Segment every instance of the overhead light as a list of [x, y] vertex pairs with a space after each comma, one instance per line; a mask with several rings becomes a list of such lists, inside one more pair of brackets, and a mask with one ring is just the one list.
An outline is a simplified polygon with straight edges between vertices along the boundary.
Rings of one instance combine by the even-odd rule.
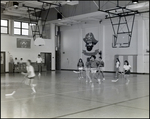
[[138, 4], [138, 0], [132, 0], [132, 3], [136, 4], [137, 2]]
[[137, 10], [142, 9], [150, 8], [149, 7], [149, 1], [146, 2], [135, 4], [130, 5], [126, 6], [126, 8], [131, 9], [139, 9]]
[[62, 13], [57, 13], [57, 19], [60, 20], [62, 19]]
[[34, 45], [37, 46], [44, 46], [45, 44], [45, 43], [44, 39], [39, 37], [40, 38], [36, 38], [34, 42]]
[[71, 0], [66, 0], [67, 2], [71, 2]]
[[17, 8], [19, 4], [18, 2], [13, 2], [13, 6]]
[[29, 24], [31, 26], [35, 26], [37, 24], [31, 24], [33, 23]]

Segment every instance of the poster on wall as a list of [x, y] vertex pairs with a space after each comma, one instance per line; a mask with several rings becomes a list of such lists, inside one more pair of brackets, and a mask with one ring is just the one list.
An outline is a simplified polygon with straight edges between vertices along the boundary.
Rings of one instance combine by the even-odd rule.
[[17, 38], [17, 48], [31, 48], [31, 39], [23, 39]]
[[4, 64], [4, 55], [5, 54], [1, 53], [1, 64]]
[[82, 57], [85, 63], [88, 56], [89, 58], [91, 55], [95, 55], [95, 56], [99, 54], [99, 44], [98, 40], [99, 42], [98, 30], [99, 32], [98, 27], [93, 27], [91, 28], [87, 28], [83, 29], [82, 34], [83, 32], [82, 37], [83, 37], [82, 42]]

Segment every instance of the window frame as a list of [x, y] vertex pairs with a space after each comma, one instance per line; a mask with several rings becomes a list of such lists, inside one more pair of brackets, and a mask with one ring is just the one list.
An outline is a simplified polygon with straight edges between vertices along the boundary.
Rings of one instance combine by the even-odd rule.
[[[12, 23], [16, 22], [20, 22], [20, 28], [19, 27], [15, 27], [14, 25], [14, 31], [16, 29], [20, 29], [20, 33], [21, 34], [15, 34], [14, 32], [14, 35], [27, 36], [29, 36], [29, 23], [28, 22], [16, 21], [16, 20]], [[28, 24], [28, 28], [22, 28], [22, 23], [27, 23]], [[22, 34], [22, 30], [28, 30], [28, 35], [26, 35]]]
[[2, 33], [1, 31], [1, 34], [9, 34], [9, 20], [7, 19], [0, 19], [2, 20], [6, 20], [7, 22], [7, 26], [4, 26], [0, 25], [1, 27], [6, 28], [7, 28], [7, 33]]

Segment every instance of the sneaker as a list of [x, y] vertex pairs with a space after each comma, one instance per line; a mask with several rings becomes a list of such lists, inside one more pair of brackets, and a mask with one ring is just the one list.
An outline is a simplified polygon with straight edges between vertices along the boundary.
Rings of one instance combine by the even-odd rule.
[[118, 80], [117, 78], [116, 80], [112, 80], [112, 82], [117, 82]]
[[127, 84], [131, 81], [129, 80], [127, 80], [126, 85], [129, 85]]
[[91, 79], [89, 82], [90, 83], [92, 83]]
[[37, 84], [32, 84], [33, 87], [37, 86], [35, 85]]
[[98, 83], [101, 84], [101, 80], [99, 79], [98, 78]]
[[88, 83], [88, 80], [86, 80], [86, 83]]
[[38, 75], [39, 76], [41, 76], [40, 72]]
[[106, 78], [103, 78], [103, 82], [105, 79]]
[[91, 87], [94, 87], [94, 84], [92, 84]]

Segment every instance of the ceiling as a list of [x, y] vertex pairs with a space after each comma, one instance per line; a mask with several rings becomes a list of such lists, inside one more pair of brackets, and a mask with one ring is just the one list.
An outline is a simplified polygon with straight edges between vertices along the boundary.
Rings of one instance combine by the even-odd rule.
[[[2, 7], [1, 14], [4, 15], [15, 16], [28, 18], [29, 16], [27, 10], [28, 10], [27, 7], [23, 7], [23, 5], [35, 8], [39, 8], [41, 9], [43, 4], [42, 2], [34, 1], [1, 1], [1, 9]], [[73, 1], [69, 3], [65, 1], [45, 1], [43, 2], [57, 4], [55, 5], [51, 5], [51, 8], [58, 7], [57, 5], [58, 5], [61, 4], [62, 6], [67, 4], [68, 5], [74, 5], [78, 4], [78, 1]], [[18, 2], [19, 4], [17, 8], [16, 9], [13, 5], [13, 2]], [[44, 4], [44, 8], [47, 9], [49, 8], [49, 5]], [[37, 12], [41, 10], [36, 10]], [[33, 18], [35, 18], [34, 15]]]
[[[99, 11], [91, 13], [89, 13], [82, 15], [75, 16], [71, 17], [63, 18], [63, 19], [59, 21], [60, 20], [54, 20], [49, 22], [52, 23], [53, 23], [60, 26], [65, 25], [69, 26], [75, 24], [82, 23], [86, 23], [92, 21], [96, 21], [100, 22], [104, 20], [106, 16], [107, 15], [108, 15], [107, 13]], [[149, 11], [149, 1], [145, 2], [142, 2], [137, 4], [133, 4], [126, 6], [126, 8], [134, 10], [138, 10], [139, 12], [148, 11]], [[118, 11], [113, 10], [110, 12], [117, 13], [115, 12], [119, 13], [123, 11], [121, 10], [116, 10]]]
[[92, 21], [100, 21], [104, 19], [106, 18], [104, 17], [108, 14], [103, 12], [98, 11], [97, 12], [89, 13], [82, 15], [75, 16], [71, 17], [64, 18], [61, 20], [54, 20], [47, 23], [53, 23], [59, 26], [65, 25], [70, 26], [74, 24], [86, 23]]
[[[0, 14], [7, 16], [16, 16], [18, 18], [28, 18], [29, 14], [28, 16], [27, 8], [22, 6], [24, 3], [27, 6], [35, 7], [37, 8], [41, 8], [42, 6], [42, 2], [34, 1], [16, 1], [19, 2], [19, 7], [17, 9], [13, 6], [12, 2], [6, 1], [1, 1], [1, 8], [5, 8], [6, 9], [1, 11], [3, 12]], [[89, 21], [101, 21], [101, 20], [106, 18], [104, 17], [108, 14], [103, 12], [97, 11], [96, 12], [84, 14], [85, 15], [81, 15], [70, 17], [65, 18], [64, 15], [62, 20], [54, 20], [49, 22], [54, 23], [58, 25], [70, 25], [80, 23], [85, 23]], [[127, 8], [134, 10], [144, 11], [145, 10], [149, 10], [149, 1], [145, 2], [136, 4], [128, 5]], [[79, 4], [79, 1], [73, 1], [69, 3], [65, 1], [44, 1], [44, 2], [57, 4], [66, 5], [66, 4], [71, 6]], [[55, 8], [55, 10], [58, 10], [58, 6], [52, 5], [51, 8]], [[46, 9], [49, 7], [45, 5], [44, 8]], [[31, 17], [35, 19], [35, 17], [33, 16]], [[114, 10], [113, 12], [115, 12]], [[117, 12], [119, 12], [118, 10]]]

